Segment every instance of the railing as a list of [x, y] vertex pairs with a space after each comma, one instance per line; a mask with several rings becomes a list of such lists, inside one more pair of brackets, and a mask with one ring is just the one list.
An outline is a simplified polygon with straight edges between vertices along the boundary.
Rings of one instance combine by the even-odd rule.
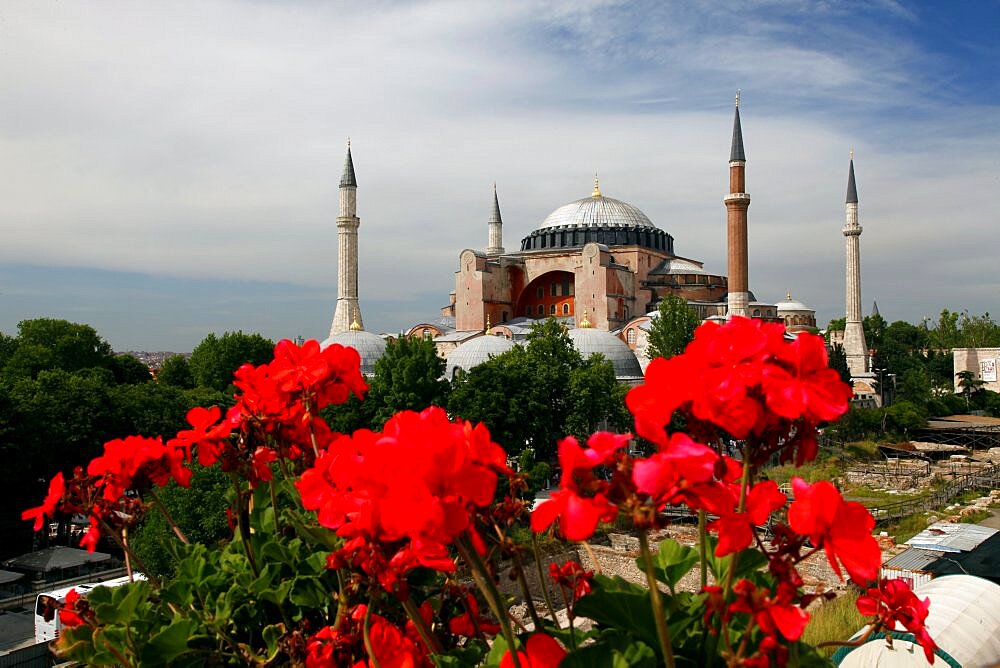
[[991, 489], [1000, 488], [1000, 465], [995, 465], [978, 471], [961, 474], [941, 488], [924, 495], [900, 501], [869, 506], [869, 510], [877, 523], [887, 522], [946, 505], [952, 498], [970, 489]]

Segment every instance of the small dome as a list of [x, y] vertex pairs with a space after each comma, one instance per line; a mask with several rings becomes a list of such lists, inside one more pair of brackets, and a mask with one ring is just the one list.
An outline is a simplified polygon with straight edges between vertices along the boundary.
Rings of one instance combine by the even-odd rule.
[[485, 362], [492, 356], [496, 356], [508, 351], [516, 345], [504, 336], [482, 335], [468, 341], [460, 345], [453, 351], [449, 355], [446, 362], [446, 376], [449, 380], [454, 377], [455, 370], [459, 368], [467, 371]]
[[647, 216], [635, 206], [619, 200], [600, 195], [580, 199], [557, 208], [544, 219], [539, 229], [568, 226], [579, 227], [636, 227], [657, 228]]
[[621, 380], [642, 378], [643, 374], [639, 362], [632, 350], [621, 340], [609, 332], [589, 327], [580, 327], [569, 330], [568, 334], [576, 350], [587, 360], [591, 355], [599, 353], [613, 365], [616, 377]]
[[778, 313], [798, 311], [807, 311], [812, 312], [815, 310], [801, 302], [792, 299], [790, 293], [787, 293], [786, 300], [776, 303]]
[[706, 275], [707, 273], [703, 268], [696, 263], [687, 259], [678, 257], [671, 257], [664, 260], [652, 270], [649, 273], [649, 275], [688, 275], [692, 274], [701, 275]]
[[360, 372], [367, 377], [374, 374], [375, 363], [383, 356], [386, 350], [386, 342], [381, 336], [361, 330], [349, 330], [330, 337], [320, 344], [323, 349], [333, 344], [338, 344], [356, 349], [361, 358]]

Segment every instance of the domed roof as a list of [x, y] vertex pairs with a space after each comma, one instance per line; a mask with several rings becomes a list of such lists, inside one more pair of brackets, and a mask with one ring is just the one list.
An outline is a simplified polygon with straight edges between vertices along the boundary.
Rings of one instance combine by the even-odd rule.
[[358, 329], [353, 329], [331, 336], [320, 344], [323, 349], [333, 344], [338, 344], [356, 349], [361, 358], [360, 370], [363, 375], [370, 376], [374, 374], [375, 363], [384, 355], [386, 348], [386, 342], [381, 336]]
[[598, 191], [597, 195], [577, 200], [559, 207], [547, 216], [538, 229], [554, 228], [566, 226], [575, 227], [641, 227], [657, 229], [656, 227], [644, 213], [635, 206], [613, 198], [602, 196]]
[[446, 376], [449, 380], [454, 377], [455, 370], [459, 368], [468, 371], [474, 367], [485, 362], [492, 356], [497, 356], [513, 348], [515, 344], [504, 336], [482, 335], [463, 343], [448, 355], [446, 363]]
[[778, 313], [789, 311], [813, 311], [815, 310], [801, 302], [793, 300], [789, 291], [785, 301], [778, 302], [776, 305]]
[[569, 330], [568, 335], [577, 351], [587, 360], [591, 355], [599, 353], [613, 365], [616, 377], [620, 380], [641, 378], [643, 374], [639, 362], [632, 350], [621, 340], [609, 332], [585, 326]]

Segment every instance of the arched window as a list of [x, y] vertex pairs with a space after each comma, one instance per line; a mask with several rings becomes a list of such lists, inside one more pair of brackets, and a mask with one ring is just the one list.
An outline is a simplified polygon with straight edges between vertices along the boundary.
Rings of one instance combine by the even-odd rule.
[[760, 317], [760, 309], [754, 309], [753, 313], [753, 317]]
[[544, 297], [544, 289], [542, 286], [538, 286], [536, 290], [536, 297], [540, 299]]
[[550, 313], [551, 315], [555, 315], [556, 313], [556, 303], [555, 305], [554, 303], [550, 305]]
[[544, 315], [544, 305], [542, 304], [538, 304], [537, 309], [537, 315], [540, 315], [538, 316]]
[[630, 328], [627, 333], [627, 342], [630, 346], [634, 346], [636, 342], [636, 328]]
[[564, 315], [568, 315], [569, 313], [569, 304], [567, 303], [563, 303], [562, 306], [562, 314]]
[[431, 336], [431, 330], [428, 328], [424, 328], [422, 331], [422, 336], [425, 338], [430, 338]]

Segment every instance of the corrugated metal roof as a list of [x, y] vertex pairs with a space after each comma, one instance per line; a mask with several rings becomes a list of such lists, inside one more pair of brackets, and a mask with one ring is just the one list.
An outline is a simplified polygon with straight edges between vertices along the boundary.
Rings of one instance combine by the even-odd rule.
[[999, 531], [996, 529], [970, 524], [947, 523], [941, 522], [932, 525], [906, 542], [911, 547], [955, 553], [971, 551]]
[[928, 565], [940, 558], [945, 553], [941, 551], [922, 549], [910, 548], [889, 560], [882, 565], [882, 568], [891, 568], [903, 570], [924, 571]]

